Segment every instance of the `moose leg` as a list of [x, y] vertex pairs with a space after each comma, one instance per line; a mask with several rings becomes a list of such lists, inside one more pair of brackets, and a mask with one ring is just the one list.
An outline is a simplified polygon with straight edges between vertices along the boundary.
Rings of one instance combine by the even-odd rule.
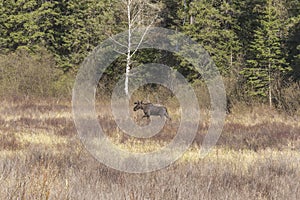
[[171, 119], [166, 111], [165, 114], [164, 114], [167, 119], [171, 120]]
[[142, 118], [147, 117], [148, 120], [150, 117], [149, 115], [145, 115], [141, 118], [144, 119]]

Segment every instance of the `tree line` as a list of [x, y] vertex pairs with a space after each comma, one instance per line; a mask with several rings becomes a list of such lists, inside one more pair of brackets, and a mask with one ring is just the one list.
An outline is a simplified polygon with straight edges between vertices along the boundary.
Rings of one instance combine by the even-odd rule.
[[[68, 0], [1, 0], [0, 5], [0, 54], [6, 55], [23, 48], [35, 55], [42, 47], [52, 54], [56, 63], [56, 68], [62, 71], [61, 76], [68, 74], [75, 74], [83, 59], [102, 41], [113, 35], [125, 30], [132, 26], [156, 26], [172, 29], [186, 34], [202, 45], [210, 54], [223, 77], [229, 89], [228, 93], [229, 99], [238, 101], [242, 100], [266, 103], [270, 106], [286, 108], [292, 98], [300, 97], [300, 94], [290, 94], [294, 89], [288, 88], [299, 88], [300, 72], [300, 3], [296, 0], [184, 0], [177, 1], [169, 0]], [[197, 74], [190, 65], [183, 60], [167, 52], [150, 50], [143, 50], [130, 57], [130, 63], [126, 62], [126, 57], [122, 57], [112, 64], [105, 74], [107, 79], [112, 82], [127, 69], [139, 63], [155, 62], [166, 63], [182, 73], [192, 83], [201, 80], [201, 75]], [[128, 11], [129, 2], [131, 6]]]

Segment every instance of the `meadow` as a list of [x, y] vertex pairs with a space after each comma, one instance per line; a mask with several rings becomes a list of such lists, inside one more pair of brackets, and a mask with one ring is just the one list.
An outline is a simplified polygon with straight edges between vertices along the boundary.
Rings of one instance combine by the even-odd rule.
[[[300, 117], [296, 114], [291, 116], [260, 106], [251, 109], [246, 107], [228, 114], [222, 134], [215, 147], [207, 157], [200, 158], [199, 149], [208, 126], [209, 115], [208, 111], [203, 110], [204, 116], [203, 120], [200, 124], [195, 140], [188, 151], [177, 161], [166, 168], [154, 172], [138, 174], [125, 173], [106, 167], [91, 156], [78, 138], [72, 117], [72, 109], [70, 101], [49, 99], [26, 99], [22, 100], [4, 99], [1, 104], [0, 111], [0, 199], [128, 199], [132, 200], [149, 199], [275, 199], [300, 199]], [[162, 131], [151, 139], [139, 139], [123, 134], [117, 127], [109, 113], [109, 104], [100, 102], [97, 106], [101, 111], [98, 117], [99, 122], [113, 142], [121, 148], [129, 151], [148, 152], [160, 148], [170, 141], [174, 136], [178, 127], [179, 119], [176, 106], [169, 105], [172, 121], [167, 123]], [[137, 120], [141, 113], [134, 113]]]

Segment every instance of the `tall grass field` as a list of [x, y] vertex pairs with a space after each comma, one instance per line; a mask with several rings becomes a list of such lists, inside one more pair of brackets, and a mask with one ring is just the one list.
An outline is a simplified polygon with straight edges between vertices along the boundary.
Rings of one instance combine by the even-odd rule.
[[[46, 99], [28, 100], [3, 100], [0, 109], [0, 199], [124, 199], [128, 200], [161, 199], [169, 200], [178, 199], [251, 199], [255, 200], [280, 199], [300, 199], [300, 127], [299, 116], [290, 116], [271, 111], [262, 106], [252, 109], [246, 109], [242, 112], [235, 112], [228, 114], [222, 134], [213, 150], [204, 158], [199, 157], [199, 150], [209, 124], [209, 112], [203, 109], [203, 119], [200, 123], [196, 138], [191, 146], [180, 159], [166, 168], [154, 172], [137, 174], [124, 173], [110, 168], [97, 161], [84, 147], [78, 137], [72, 117], [72, 111], [71, 102]], [[161, 148], [173, 139], [176, 134], [180, 118], [177, 105], [167, 104], [172, 121], [168, 121], [158, 135], [148, 139], [138, 139], [125, 134], [119, 130], [110, 113], [110, 103], [100, 102], [96, 105], [99, 122], [113, 143], [126, 151], [137, 152], [150, 152]], [[137, 112], [132, 114], [138, 124], [147, 123], [147, 119], [140, 120], [142, 113]]]

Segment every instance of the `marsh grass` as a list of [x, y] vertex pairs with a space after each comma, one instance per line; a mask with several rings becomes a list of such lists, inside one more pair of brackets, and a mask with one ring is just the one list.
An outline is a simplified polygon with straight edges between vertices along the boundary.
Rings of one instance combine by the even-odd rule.
[[[0, 111], [0, 199], [7, 199], [170, 199], [300, 199], [300, 127], [297, 117], [289, 117], [276, 112], [252, 111], [242, 114], [237, 113], [227, 116], [225, 127], [217, 145], [208, 156], [200, 159], [199, 150], [208, 127], [209, 113], [203, 110], [203, 120], [200, 125], [195, 141], [187, 152], [177, 161], [165, 169], [145, 174], [133, 174], [123, 173], [107, 167], [95, 160], [86, 150], [76, 135], [76, 131], [72, 118], [70, 103], [45, 100], [34, 101], [27, 100], [21, 102], [3, 101]], [[178, 118], [166, 124], [163, 130], [153, 138], [147, 139], [137, 139], [122, 133], [114, 122], [107, 104], [99, 103], [100, 110], [98, 118], [105, 131], [114, 144], [125, 150], [139, 152], [150, 152], [160, 148], [170, 141], [176, 133], [178, 126]], [[170, 115], [177, 116], [178, 112], [175, 107], [170, 106]]]

